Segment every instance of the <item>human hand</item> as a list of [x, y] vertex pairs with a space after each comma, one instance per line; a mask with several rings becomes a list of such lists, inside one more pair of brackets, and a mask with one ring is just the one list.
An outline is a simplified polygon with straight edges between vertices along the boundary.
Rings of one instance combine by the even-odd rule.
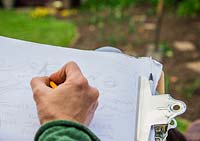
[[[33, 93], [34, 99], [36, 103], [39, 119], [41, 124], [54, 120], [68, 120], [78, 122], [87, 126], [88, 126], [91, 120], [98, 105], [98, 99], [99, 93], [97, 89], [89, 86], [87, 79], [84, 77], [76, 63], [72, 62], [69, 62], [58, 71], [54, 73], [48, 77], [36, 77], [31, 80], [31, 85]], [[59, 86], [54, 89], [49, 87], [49, 82], [51, 81], [55, 82]]]

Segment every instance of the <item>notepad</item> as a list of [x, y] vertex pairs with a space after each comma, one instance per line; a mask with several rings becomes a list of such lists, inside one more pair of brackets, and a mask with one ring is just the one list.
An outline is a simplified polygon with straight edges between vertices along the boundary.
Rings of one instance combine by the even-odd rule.
[[88, 80], [90, 85], [98, 88], [100, 93], [99, 100], [99, 104], [94, 117], [89, 127], [102, 141], [133, 141], [135, 137], [136, 117], [136, 107], [138, 92], [138, 79], [140, 75], [148, 77], [151, 72], [154, 78], [152, 89], [154, 93], [162, 70], [162, 65], [148, 57], [137, 58], [122, 54], [111, 52], [99, 52], [91, 50], [82, 50], [45, 45], [2, 37], [0, 37], [0, 141], [33, 141], [34, 136], [40, 125], [38, 120], [37, 113], [30, 86], [30, 80], [36, 76], [47, 76], [60, 68], [69, 61], [75, 61], [79, 66], [83, 74]]

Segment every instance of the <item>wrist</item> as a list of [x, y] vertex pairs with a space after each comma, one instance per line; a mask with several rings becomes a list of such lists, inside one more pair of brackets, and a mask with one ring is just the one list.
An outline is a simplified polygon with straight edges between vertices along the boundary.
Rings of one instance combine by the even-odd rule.
[[58, 121], [65, 121], [74, 122], [80, 124], [82, 123], [77, 120], [71, 117], [67, 116], [53, 116], [51, 117], [42, 119], [41, 121], [41, 125], [43, 125], [51, 122]]

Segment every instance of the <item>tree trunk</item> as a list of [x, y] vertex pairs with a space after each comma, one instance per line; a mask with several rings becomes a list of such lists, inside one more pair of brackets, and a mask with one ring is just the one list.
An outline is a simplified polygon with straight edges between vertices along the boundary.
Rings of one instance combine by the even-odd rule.
[[67, 8], [76, 8], [80, 6], [81, 4], [81, 0], [62, 0], [64, 4], [64, 7]]
[[71, 8], [76, 8], [80, 6], [81, 4], [81, 0], [70, 0], [71, 2], [70, 1], [71, 5]]
[[164, 15], [164, 0], [159, 0], [158, 3], [157, 8], [157, 12], [156, 10], [157, 14], [156, 27], [155, 32], [154, 43], [153, 45], [149, 45], [148, 48], [147, 52], [147, 56], [151, 56], [159, 61], [162, 61], [163, 55], [163, 53], [159, 46], [160, 42], [160, 36], [162, 23]]
[[159, 2], [157, 8], [157, 19], [156, 23], [155, 38], [154, 44], [155, 46], [155, 50], [156, 52], [160, 51], [159, 47], [160, 39], [161, 28], [164, 15], [164, 0], [159, 0]]

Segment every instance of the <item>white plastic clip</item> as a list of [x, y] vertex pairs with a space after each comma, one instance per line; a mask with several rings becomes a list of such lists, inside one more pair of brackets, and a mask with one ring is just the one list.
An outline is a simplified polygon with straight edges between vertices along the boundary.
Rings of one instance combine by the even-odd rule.
[[175, 122], [174, 117], [175, 117], [185, 112], [186, 108], [186, 106], [184, 102], [177, 100], [173, 99], [169, 94], [157, 95], [152, 95], [150, 87], [149, 80], [145, 77], [141, 76], [139, 80], [139, 86], [138, 105], [137, 110], [138, 108], [137, 117], [137, 124], [136, 141], [149, 141], [150, 130], [152, 125], [165, 125], [163, 124], [169, 125], [167, 129], [174, 128], [174, 125], [170, 127], [170, 123], [173, 119], [174, 122], [176, 127], [176, 122]]

